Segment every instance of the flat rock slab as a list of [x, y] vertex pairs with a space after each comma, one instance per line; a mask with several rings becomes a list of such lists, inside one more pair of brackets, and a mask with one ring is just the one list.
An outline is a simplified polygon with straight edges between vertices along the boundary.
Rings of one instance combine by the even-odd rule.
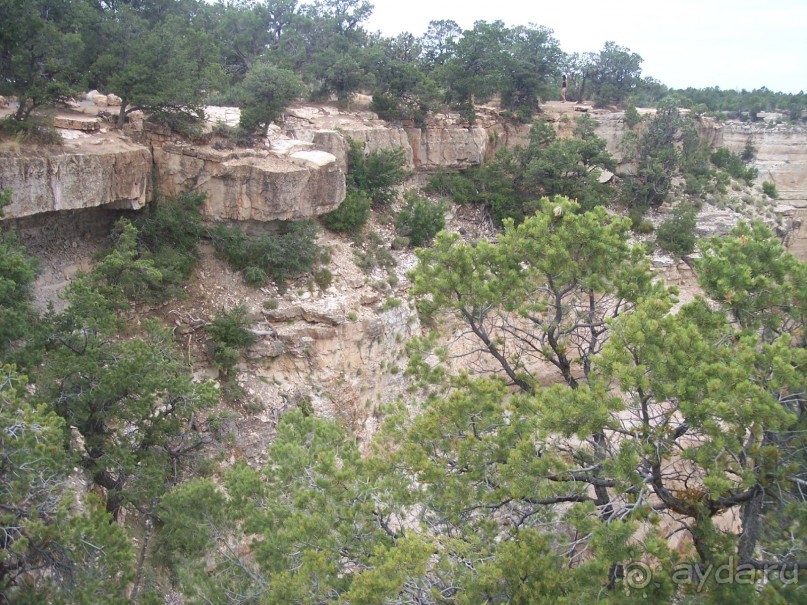
[[100, 130], [101, 122], [99, 118], [85, 117], [76, 117], [58, 116], [54, 118], [54, 127], [59, 129], [74, 130], [86, 132], [94, 132]]

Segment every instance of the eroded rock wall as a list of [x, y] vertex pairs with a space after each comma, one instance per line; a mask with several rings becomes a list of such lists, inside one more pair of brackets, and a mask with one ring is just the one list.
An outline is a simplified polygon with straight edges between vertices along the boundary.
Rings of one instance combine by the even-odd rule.
[[391, 124], [378, 118], [377, 114], [367, 111], [350, 112], [331, 107], [299, 106], [287, 111], [285, 127], [286, 134], [300, 140], [308, 141], [336, 155], [340, 163], [345, 164], [346, 143], [337, 143], [339, 138], [362, 142], [367, 153], [384, 149], [402, 148], [408, 169], [429, 171], [439, 168], [461, 169], [484, 162], [498, 138], [498, 133], [494, 136], [494, 120], [470, 127], [461, 124], [455, 115], [438, 115], [422, 128]]
[[207, 193], [202, 212], [212, 220], [264, 221], [305, 219], [334, 210], [345, 197], [345, 177], [333, 155], [319, 151], [300, 151], [292, 153], [287, 157], [279, 157], [267, 151], [244, 150], [236, 151], [220, 151], [188, 145], [168, 143], [153, 148], [154, 159], [160, 190], [165, 195], [171, 196], [190, 190]]
[[737, 122], [728, 122], [723, 126], [719, 145], [741, 154], [748, 140], [756, 149], [756, 157], [754, 163], [759, 172], [759, 181], [769, 181], [775, 184], [782, 201], [788, 203], [794, 202], [800, 206], [807, 206], [807, 128], [801, 126], [781, 125], [762, 125]]
[[0, 159], [0, 190], [7, 188], [12, 189], [12, 203], [5, 210], [6, 218], [13, 219], [45, 213], [104, 206], [125, 209], [139, 209], [149, 201], [152, 162], [150, 150], [146, 147], [120, 141], [112, 148], [104, 145], [72, 151], [7, 154]]

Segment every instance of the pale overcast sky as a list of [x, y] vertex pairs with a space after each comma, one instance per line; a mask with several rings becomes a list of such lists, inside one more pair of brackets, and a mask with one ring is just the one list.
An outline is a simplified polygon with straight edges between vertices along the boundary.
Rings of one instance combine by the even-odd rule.
[[577, 0], [530, 1], [526, 0], [370, 0], [374, 7], [373, 15], [364, 26], [390, 37], [405, 31], [422, 36], [431, 20], [452, 19], [463, 29], [470, 29], [477, 20], [490, 21], [501, 20], [508, 26], [535, 24], [551, 28], [563, 51], [568, 53], [599, 51], [609, 39], [643, 57], [642, 73], [674, 88], [718, 86], [722, 89], [754, 89], [764, 86], [775, 91], [794, 93], [807, 90], [807, 0], [613, 0], [609, 1]]

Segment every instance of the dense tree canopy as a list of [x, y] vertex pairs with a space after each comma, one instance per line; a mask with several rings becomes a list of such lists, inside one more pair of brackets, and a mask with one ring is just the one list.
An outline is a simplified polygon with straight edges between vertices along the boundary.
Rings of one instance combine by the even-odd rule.
[[[304, 4], [294, 0], [177, 1], [57, 0], [1, 0], [0, 7], [8, 25], [0, 34], [0, 94], [15, 94], [20, 102], [15, 118], [25, 120], [33, 110], [66, 99], [87, 87], [117, 94], [124, 100], [119, 111], [119, 123], [134, 109], [191, 114], [205, 101], [234, 102], [250, 110], [262, 103], [253, 84], [251, 94], [233, 94], [238, 84], [246, 79], [263, 81], [267, 69], [280, 70], [269, 80], [280, 84], [280, 92], [269, 93], [270, 103], [288, 103], [299, 95], [321, 100], [332, 98], [346, 104], [354, 92], [371, 92], [376, 110], [388, 119], [422, 119], [437, 103], [449, 103], [473, 121], [472, 103], [499, 97], [503, 107], [520, 120], [528, 120], [542, 101], [555, 98], [562, 74], [568, 75], [570, 97], [600, 105], [653, 104], [670, 92], [663, 84], [641, 75], [642, 58], [635, 52], [609, 40], [600, 51], [566, 55], [549, 28], [533, 24], [508, 27], [502, 22], [478, 21], [466, 32], [451, 20], [433, 21], [421, 35], [405, 31], [391, 39], [365, 30], [373, 6], [363, 0], [324, 0]], [[760, 111], [777, 109], [800, 121], [807, 102], [804, 94], [786, 95], [766, 89], [735, 92], [712, 89], [676, 91], [679, 103], [715, 112], [731, 112], [747, 119], [757, 119]], [[288, 85], [288, 77], [277, 79], [287, 69], [305, 83], [305, 91]]]
[[[198, 256], [201, 198], [192, 195], [115, 223], [108, 248], [88, 274], [78, 274], [64, 293], [65, 307], [38, 316], [31, 303], [36, 264], [9, 228], [0, 228], [0, 603], [147, 603], [146, 574], [182, 593], [189, 603], [456, 603], [785, 603], [804, 599], [797, 574], [807, 568], [807, 428], [805, 424], [807, 271], [761, 223], [741, 224], [726, 237], [703, 242], [693, 263], [703, 294], [686, 304], [652, 272], [646, 250], [631, 240], [632, 221], [604, 208], [619, 192], [599, 177], [615, 166], [589, 115], [578, 119], [571, 137], [559, 138], [552, 124], [530, 119], [541, 101], [555, 97], [561, 73], [569, 77], [570, 95], [601, 105], [659, 104], [652, 119], [633, 112], [624, 155], [636, 168], [625, 180], [623, 200], [633, 210], [662, 205], [680, 175], [688, 192], [699, 192], [725, 173], [747, 183], [756, 177], [741, 155], [706, 152], [679, 106], [756, 118], [761, 110], [780, 109], [799, 121], [807, 98], [768, 91], [670, 90], [641, 74], [641, 56], [610, 41], [597, 53], [566, 55], [548, 28], [479, 21], [467, 32], [452, 21], [432, 21], [423, 36], [384, 37], [364, 29], [372, 8], [365, 0], [218, 0], [0, 0], [0, 92], [18, 96], [14, 124], [88, 86], [121, 95], [119, 125], [137, 107], [154, 115], [193, 114], [208, 100], [241, 105], [243, 132], [262, 130], [298, 97], [348, 102], [357, 90], [373, 93], [373, 108], [386, 119], [424, 123], [429, 110], [448, 105], [473, 122], [473, 103], [498, 98], [507, 118], [533, 123], [526, 146], [502, 150], [482, 167], [432, 178], [429, 190], [486, 206], [497, 230], [490, 240], [469, 241], [464, 233], [435, 233], [443, 224], [444, 205], [410, 195], [392, 225], [420, 249], [410, 278], [426, 334], [409, 342], [411, 388], [404, 400], [377, 412], [383, 426], [365, 448], [340, 422], [316, 417], [303, 405], [282, 415], [260, 465], [233, 464], [197, 473], [203, 439], [195, 415], [223, 401], [212, 383], [194, 378], [190, 364], [158, 321], [128, 322], [133, 303], [156, 303], [175, 294]], [[256, 285], [310, 272], [324, 256], [312, 221], [254, 240], [231, 226], [209, 231], [217, 250]], [[346, 203], [322, 220], [331, 230], [360, 232], [374, 207], [388, 212], [407, 174], [401, 149], [366, 152], [361, 142], [349, 143]], [[211, 363], [226, 387], [244, 347], [254, 342], [245, 306], [215, 316], [206, 328]], [[678, 231], [692, 226], [693, 210], [682, 206], [680, 220], [659, 229], [659, 242], [692, 250]], [[722, 566], [748, 581], [722, 582], [713, 570]]]
[[[242, 467], [229, 471], [222, 490], [206, 479], [184, 484], [163, 500], [164, 541], [184, 590], [204, 600], [304, 603], [314, 594], [318, 602], [479, 603], [680, 602], [709, 603], [788, 602], [797, 596], [797, 573], [805, 568], [804, 429], [805, 352], [803, 331], [806, 272], [761, 225], [744, 226], [706, 246], [698, 271], [705, 291], [720, 307], [698, 298], [674, 311], [676, 291], [655, 282], [642, 248], [627, 243], [629, 223], [598, 208], [584, 213], [566, 198], [544, 199], [538, 213], [517, 226], [507, 220], [497, 243], [465, 243], [456, 235], [440, 234], [434, 248], [421, 250], [414, 278], [422, 309], [442, 327], [453, 316], [466, 343], [424, 356], [430, 339], [412, 344], [411, 370], [433, 387], [424, 401], [391, 409], [370, 454], [362, 458], [339, 426], [295, 411], [284, 417], [263, 474]], [[465, 373], [453, 376], [437, 361], [455, 353], [465, 358]], [[714, 574], [719, 565], [739, 578], [728, 584]], [[208, 513], [200, 520], [186, 512], [198, 501]], [[670, 548], [673, 535], [683, 540], [677, 550]]]

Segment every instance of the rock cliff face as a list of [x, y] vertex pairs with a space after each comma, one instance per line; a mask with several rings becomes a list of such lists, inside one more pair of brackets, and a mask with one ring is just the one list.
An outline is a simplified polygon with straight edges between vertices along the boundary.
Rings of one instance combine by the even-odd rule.
[[202, 211], [211, 219], [270, 221], [309, 218], [335, 209], [345, 197], [345, 177], [333, 155], [320, 151], [295, 151], [284, 158], [267, 151], [244, 150], [236, 152], [169, 143], [154, 147], [154, 161], [161, 192], [166, 195], [174, 195], [189, 190], [202, 191], [208, 194]]
[[196, 146], [172, 142], [167, 137], [148, 132], [148, 146], [139, 144], [120, 134], [110, 134], [98, 128], [98, 120], [61, 118], [59, 124], [67, 140], [62, 148], [6, 153], [0, 162], [0, 189], [12, 189], [12, 204], [4, 210], [8, 219], [19, 219], [44, 213], [93, 208], [138, 209], [150, 201], [153, 174], [159, 192], [169, 196], [192, 190], [206, 192], [208, 197], [203, 211], [211, 220], [252, 220], [257, 221], [294, 220], [312, 217], [335, 209], [345, 197], [344, 172], [333, 155], [308, 144], [274, 147], [264, 150], [217, 151], [208, 146]]
[[460, 169], [484, 162], [491, 151], [495, 121], [472, 127], [464, 126], [458, 123], [458, 117], [448, 114], [437, 116], [422, 128], [396, 126], [379, 119], [374, 113], [367, 111], [349, 112], [330, 107], [300, 106], [287, 111], [285, 127], [287, 134], [297, 139], [323, 144], [343, 162], [340, 150], [346, 151], [346, 144], [334, 145], [334, 137], [347, 138], [363, 142], [368, 153], [382, 149], [393, 148], [402, 148], [409, 169], [432, 170], [441, 167]]
[[0, 160], [0, 190], [9, 187], [12, 191], [12, 204], [4, 210], [8, 218], [18, 218], [43, 213], [101, 206], [128, 209], [142, 208], [150, 198], [151, 155], [148, 148], [123, 141], [113, 143], [56, 152], [7, 154]]
[[[223, 150], [180, 143], [156, 132], [147, 133], [149, 147], [136, 144], [122, 136], [87, 127], [86, 118], [62, 121], [62, 125], [73, 128], [70, 143], [56, 152], [6, 154], [0, 165], [0, 187], [13, 189], [12, 205], [5, 210], [8, 217], [17, 218], [48, 212], [92, 207], [139, 208], [149, 201], [153, 169], [159, 191], [170, 196], [191, 189], [208, 193], [204, 211], [211, 220], [293, 220], [312, 217], [335, 209], [343, 201], [348, 138], [364, 142], [366, 152], [388, 148], [402, 148], [409, 168], [424, 173], [440, 168], [459, 169], [486, 162], [498, 148], [527, 144], [529, 126], [502, 119], [494, 108], [478, 107], [476, 124], [468, 126], [455, 114], [437, 114], [421, 127], [389, 124], [368, 111], [344, 111], [330, 106], [298, 106], [288, 110], [283, 126], [270, 131], [264, 150]], [[705, 118], [696, 120], [700, 137], [714, 147], [722, 146], [741, 152], [749, 138], [757, 149], [756, 165], [762, 180], [776, 184], [782, 201], [780, 214], [791, 215], [795, 226], [790, 245], [807, 257], [807, 128], [770, 124], [719, 123]], [[610, 153], [621, 159], [620, 142], [627, 130], [623, 113], [587, 108], [597, 123], [597, 134], [605, 139]], [[554, 124], [560, 136], [570, 136], [578, 113], [572, 104], [549, 103], [542, 107], [543, 115]]]
[[779, 192], [781, 200], [788, 203], [795, 202], [800, 206], [807, 206], [807, 128], [785, 125], [762, 125], [737, 122], [729, 122], [723, 127], [718, 144], [738, 153], [742, 152], [749, 139], [756, 149], [755, 166], [759, 169], [759, 181], [769, 181], [775, 184]]
[[751, 124], [739, 122], [728, 122], [723, 127], [719, 144], [739, 153], [745, 148], [746, 142], [750, 139], [756, 150], [755, 165], [759, 172], [758, 182], [768, 181], [774, 183], [779, 193], [780, 206], [778, 211], [792, 215], [792, 228], [787, 237], [788, 248], [799, 259], [807, 262], [807, 127], [779, 124]]

